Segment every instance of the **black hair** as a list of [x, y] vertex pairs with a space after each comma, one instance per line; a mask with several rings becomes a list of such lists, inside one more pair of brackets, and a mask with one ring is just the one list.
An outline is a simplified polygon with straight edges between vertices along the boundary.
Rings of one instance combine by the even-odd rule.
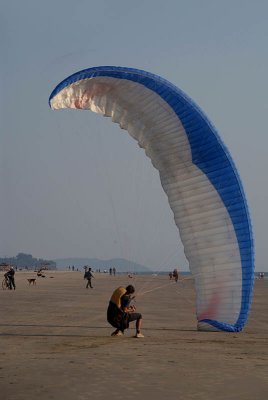
[[133, 285], [128, 285], [126, 288], [127, 293], [130, 294], [131, 294], [135, 292], [135, 289]]

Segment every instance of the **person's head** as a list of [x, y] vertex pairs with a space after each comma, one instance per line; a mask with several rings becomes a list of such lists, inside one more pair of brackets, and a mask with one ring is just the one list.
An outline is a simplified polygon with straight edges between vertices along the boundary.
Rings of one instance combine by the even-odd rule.
[[126, 288], [126, 294], [133, 294], [135, 291], [135, 289], [133, 285], [128, 285]]

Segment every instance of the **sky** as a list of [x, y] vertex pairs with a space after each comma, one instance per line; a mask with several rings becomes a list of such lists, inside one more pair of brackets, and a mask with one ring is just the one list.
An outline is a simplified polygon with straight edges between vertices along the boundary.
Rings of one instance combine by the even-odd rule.
[[187, 93], [202, 109], [215, 126], [230, 151], [243, 183], [252, 220], [255, 243], [256, 271], [268, 271], [266, 250], [268, 189], [267, 184], [268, 159], [267, 146], [268, 82], [267, 78], [268, 62], [268, 3], [264, 0], [202, 0], [131, 1], [51, 0], [2, 0], [0, 18], [0, 48], [1, 52], [0, 75], [0, 116], [1, 120], [0, 165], [1, 207], [0, 257], [15, 256], [20, 252], [29, 253], [38, 258], [52, 259], [74, 257], [125, 258], [152, 268], [168, 270], [176, 266], [187, 271], [188, 266], [178, 232], [157, 172], [133, 139], [110, 120], [90, 112], [69, 110], [53, 111], [48, 106], [49, 95], [58, 83], [73, 73], [86, 68], [104, 65], [126, 66], [146, 70], [165, 78]]

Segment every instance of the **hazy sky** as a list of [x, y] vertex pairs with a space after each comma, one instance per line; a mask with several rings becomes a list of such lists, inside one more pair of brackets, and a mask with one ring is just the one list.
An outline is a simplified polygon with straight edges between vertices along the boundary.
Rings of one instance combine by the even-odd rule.
[[78, 70], [101, 65], [113, 65], [140, 68], [162, 76], [184, 90], [205, 111], [229, 149], [240, 174], [248, 201], [253, 224], [256, 247], [256, 269], [268, 271], [266, 251], [267, 245], [268, 160], [267, 153], [268, 78], [268, 2], [264, 0], [201, 0], [170, 1], [84, 0], [1, 0], [0, 24], [1, 76], [1, 116], [0, 172], [1, 198], [0, 217], [1, 223], [0, 256], [14, 256], [19, 252], [29, 253], [38, 258], [89, 257], [107, 258], [123, 257], [150, 267], [169, 269], [177, 265], [186, 270], [187, 265], [178, 233], [157, 173], [144, 153], [127, 133], [109, 120], [90, 112], [69, 110], [50, 111], [47, 99], [54, 87], [62, 80]]

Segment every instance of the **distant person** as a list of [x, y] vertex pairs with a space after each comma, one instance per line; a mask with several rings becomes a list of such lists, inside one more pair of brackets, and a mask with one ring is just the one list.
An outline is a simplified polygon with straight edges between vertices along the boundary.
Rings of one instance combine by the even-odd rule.
[[89, 267], [88, 270], [86, 269], [85, 268], [84, 279], [87, 279], [87, 283], [86, 288], [93, 288], [92, 284], [91, 280], [92, 282], [92, 278], [94, 278], [92, 271], [92, 268]]
[[178, 282], [179, 274], [178, 275], [178, 271], [179, 270], [175, 269], [173, 271], [173, 276], [175, 280], [175, 282]]
[[116, 273], [116, 268], [114, 266], [113, 270], [113, 274], [115, 277]]
[[8, 285], [8, 287], [10, 290], [14, 289], [14, 290], [16, 289], [15, 282], [15, 271], [13, 267], [11, 267], [8, 272], [4, 273], [6, 274], [4, 275]]
[[112, 268], [109, 268], [109, 274], [112, 275]]
[[7, 271], [4, 275], [5, 280], [6, 284], [6, 286], [9, 290], [10, 288], [10, 278], [8, 274], [8, 273]]
[[107, 320], [116, 330], [110, 336], [120, 336], [124, 334], [125, 329], [129, 329], [129, 323], [136, 320], [136, 331], [135, 338], [142, 338], [145, 336], [141, 333], [142, 315], [136, 312], [136, 307], [130, 304], [134, 297], [131, 296], [135, 293], [135, 289], [132, 285], [128, 285], [126, 288], [120, 287], [115, 290], [112, 295], [108, 305], [107, 314]]

